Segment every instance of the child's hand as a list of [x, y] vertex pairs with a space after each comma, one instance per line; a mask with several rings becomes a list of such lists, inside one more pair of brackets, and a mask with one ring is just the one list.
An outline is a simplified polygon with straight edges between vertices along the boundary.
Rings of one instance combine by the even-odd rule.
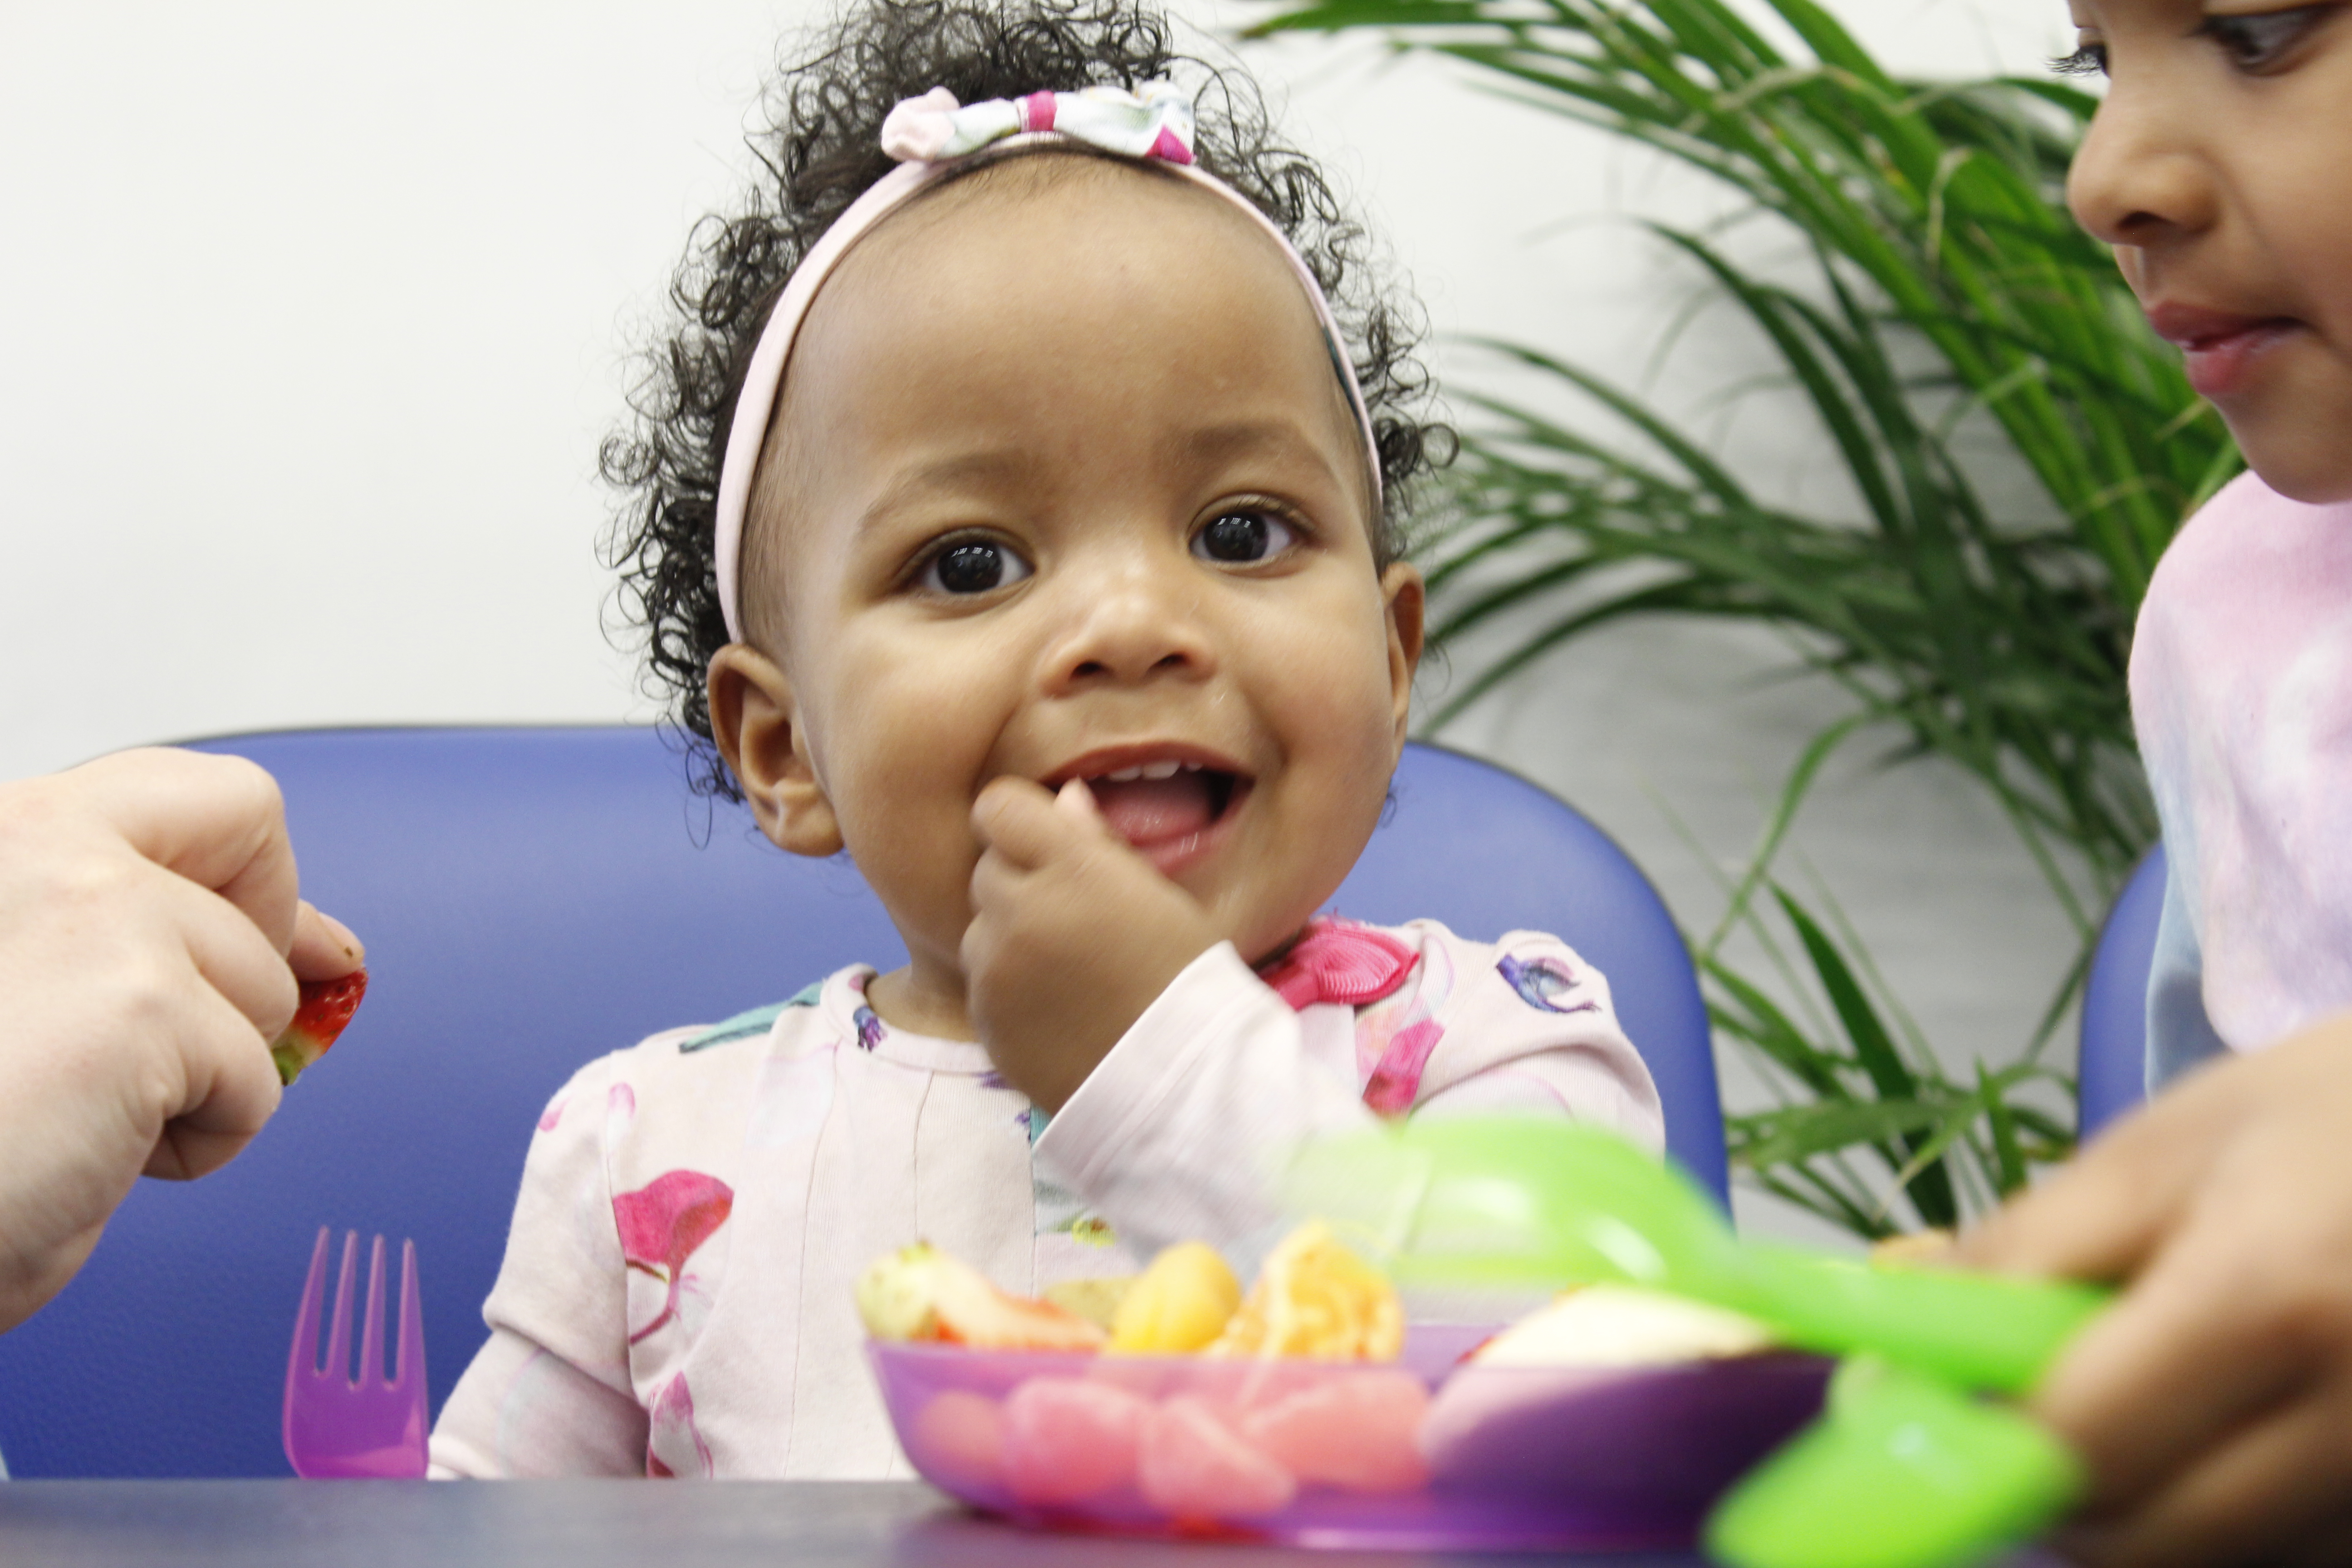
[[2034, 1407], [2089, 1460], [2095, 1487], [2069, 1552], [2100, 1563], [2340, 1562], [2352, 1558], [2352, 1016], [2264, 1052], [2209, 1068], [2101, 1139], [2065, 1171], [1962, 1240], [1956, 1261], [2004, 1270], [2118, 1281], [2127, 1287], [2115, 1308], [2071, 1346], [2033, 1398]]
[[990, 783], [975, 803], [971, 819], [985, 848], [971, 881], [974, 916], [961, 942], [971, 1016], [1005, 1079], [1048, 1110], [1058, 1110], [1136, 1019], [1185, 967], [1222, 939], [1199, 902], [1131, 848], [1105, 825], [1084, 782], [1073, 780], [1055, 796], [1033, 781], [1006, 777]]

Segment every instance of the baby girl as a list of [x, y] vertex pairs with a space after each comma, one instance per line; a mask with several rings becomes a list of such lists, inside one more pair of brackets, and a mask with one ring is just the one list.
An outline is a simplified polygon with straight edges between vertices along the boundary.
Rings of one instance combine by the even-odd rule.
[[[1591, 1120], [1657, 1146], [1661, 1106], [1596, 972], [1549, 935], [1468, 941], [1429, 921], [1382, 929], [1318, 918], [1377, 826], [1406, 731], [1424, 593], [1399, 542], [1412, 486], [1444, 432], [1419, 420], [1405, 314], [1366, 282], [1362, 241], [1310, 163], [1274, 142], [1246, 81], [1175, 58], [1160, 18], [1126, 6], [877, 2], [854, 12], [782, 84], [761, 160], [777, 183], [748, 211], [707, 224], [676, 288], [687, 319], [662, 357], [638, 433], [607, 448], [607, 468], [631, 489], [626, 579], [682, 724], [715, 750], [706, 782], [744, 800], [771, 840], [802, 856], [850, 855], [907, 942], [902, 968], [842, 970], [751, 1016], [664, 1034], [583, 1068], [541, 1118], [482, 1350], [446, 1406], [432, 1448], [440, 1473], [867, 1477], [906, 1473], [860, 1353], [851, 1282], [873, 1256], [924, 1237], [1024, 1294], [1069, 1278], [1123, 1273], [1160, 1244], [1197, 1237], [1244, 1259], [1271, 1238], [1274, 1177], [1300, 1139], [1400, 1114], [1502, 1110]], [[1201, 110], [1164, 78], [1210, 83]]]

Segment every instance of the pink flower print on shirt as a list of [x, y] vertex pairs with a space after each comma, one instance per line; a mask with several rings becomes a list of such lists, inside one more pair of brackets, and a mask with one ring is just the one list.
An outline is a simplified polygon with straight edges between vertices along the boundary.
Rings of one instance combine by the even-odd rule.
[[1429, 1058], [1444, 1032], [1433, 1018], [1422, 1016], [1391, 1035], [1362, 1092], [1363, 1104], [1381, 1115], [1393, 1117], [1409, 1112], [1417, 1098], [1420, 1081]]
[[538, 1130], [541, 1131], [552, 1131], [560, 1122], [570, 1098], [568, 1090], [557, 1094], [549, 1103], [537, 1122]]
[[676, 1479], [682, 1476], [709, 1479], [716, 1473], [712, 1455], [695, 1423], [693, 1402], [686, 1375], [681, 1372], [664, 1385], [648, 1409], [649, 1422], [646, 1465], [646, 1475], [653, 1479]]
[[698, 1172], [681, 1170], [668, 1172], [637, 1191], [615, 1195], [612, 1204], [615, 1226], [627, 1267], [646, 1273], [667, 1285], [665, 1306], [648, 1323], [628, 1335], [628, 1342], [635, 1345], [677, 1315], [686, 1261], [730, 1218], [733, 1195], [730, 1186], [717, 1178]]
[[1377, 1113], [1392, 1118], [1409, 1112], [1417, 1100], [1423, 1072], [1444, 1031], [1434, 1016], [1449, 998], [1454, 975], [1443, 946], [1433, 944], [1427, 951], [1415, 984], [1384, 1005], [1363, 1009], [1357, 1020], [1358, 1069], [1365, 1074], [1361, 1101]]
[[1523, 962], [1507, 953], [1498, 961], [1497, 970], [1523, 1001], [1538, 1009], [1562, 1015], [1599, 1011], [1599, 1003], [1590, 998], [1564, 1006], [1557, 999], [1573, 991], [1579, 983], [1564, 964], [1541, 955]]
[[1261, 978], [1297, 1011], [1320, 1002], [1362, 1006], [1390, 995], [1402, 985], [1418, 963], [1418, 956], [1402, 942], [1385, 932], [1348, 921], [1329, 917], [1310, 921], [1304, 934], [1279, 960], [1261, 972]]

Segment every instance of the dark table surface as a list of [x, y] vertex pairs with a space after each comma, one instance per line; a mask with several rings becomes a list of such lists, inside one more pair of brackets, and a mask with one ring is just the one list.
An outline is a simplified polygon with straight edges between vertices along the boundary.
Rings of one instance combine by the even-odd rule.
[[[0, 1563], [11, 1568], [279, 1568], [317, 1564], [401, 1568], [704, 1568], [708, 1565], [771, 1564], [793, 1568], [1267, 1568], [1276, 1563], [1373, 1568], [1447, 1568], [1546, 1559], [1408, 1553], [1297, 1552], [1265, 1547], [1179, 1543], [1031, 1533], [965, 1513], [920, 1483], [728, 1482], [707, 1484], [583, 1480], [493, 1483], [69, 1480], [0, 1482]], [[1621, 1568], [1700, 1568], [1696, 1557], [1609, 1556]]]

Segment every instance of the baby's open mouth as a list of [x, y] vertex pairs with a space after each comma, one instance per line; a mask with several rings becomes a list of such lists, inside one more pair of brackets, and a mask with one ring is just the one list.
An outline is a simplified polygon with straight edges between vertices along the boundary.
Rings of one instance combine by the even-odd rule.
[[1108, 825], [1134, 847], [1146, 850], [1159, 847], [1181, 847], [1221, 822], [1247, 791], [1251, 781], [1234, 773], [1196, 763], [1164, 760], [1122, 767], [1084, 779]]

